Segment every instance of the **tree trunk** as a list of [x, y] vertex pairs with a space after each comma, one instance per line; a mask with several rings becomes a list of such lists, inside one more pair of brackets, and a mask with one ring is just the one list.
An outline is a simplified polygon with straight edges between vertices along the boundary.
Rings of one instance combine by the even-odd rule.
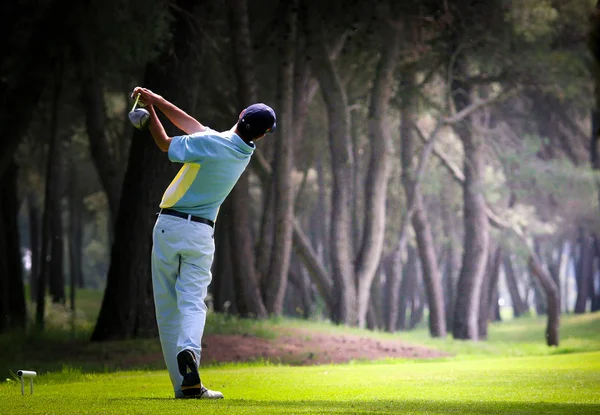
[[455, 252], [454, 244], [452, 242], [447, 248], [447, 254], [445, 267], [444, 284], [444, 292], [446, 308], [446, 327], [452, 327], [453, 323], [455, 296], [456, 296], [455, 292], [456, 280], [455, 275], [458, 268], [458, 262], [457, 255]]
[[498, 286], [497, 288], [493, 293], [492, 303], [490, 311], [490, 314], [493, 322], [502, 322], [502, 318], [500, 304], [499, 305], [500, 297], [500, 292]]
[[542, 267], [538, 260], [531, 255], [530, 256], [528, 262], [531, 273], [538, 279], [546, 294], [548, 306], [548, 315], [546, 333], [547, 346], [558, 346], [559, 344], [560, 307], [560, 298], [558, 288], [556, 284], [550, 276]]
[[[465, 180], [463, 186], [464, 218], [464, 246], [461, 269], [456, 290], [457, 294], [454, 319], [453, 334], [454, 338], [461, 339], [478, 340], [478, 316], [481, 288], [486, 266], [489, 234], [488, 232], [489, 224], [485, 209], [485, 202], [482, 190], [483, 186], [484, 163], [483, 144], [482, 139], [464, 123], [456, 124], [455, 129], [463, 144], [464, 154], [464, 168]], [[453, 98], [458, 112], [469, 106], [470, 98], [470, 87], [465, 83], [455, 79], [452, 86]], [[456, 65], [458, 76], [467, 75], [465, 58], [458, 57]]]
[[0, 193], [2, 197], [0, 201], [0, 288], [2, 292], [0, 296], [0, 332], [7, 328], [26, 328], [26, 308], [20, 245], [18, 221], [19, 208], [17, 187], [18, 167], [13, 160], [0, 178]]
[[573, 245], [571, 241], [567, 240], [565, 244], [564, 252], [565, 258], [561, 272], [563, 276], [562, 283], [562, 292], [561, 296], [562, 308], [562, 312], [566, 314], [570, 313], [570, 307], [569, 300], [571, 295], [570, 284], [570, 279], [572, 275], [570, 271], [571, 267], [571, 264], [575, 263], [573, 252], [574, 250]]
[[297, 296], [300, 303], [300, 310], [295, 310], [296, 314], [298, 311], [304, 319], [308, 319], [312, 313], [313, 307], [313, 301], [312, 296], [311, 283], [305, 270], [301, 267], [299, 262], [295, 261], [290, 270], [290, 281], [297, 290]]
[[453, 323], [455, 290], [457, 270], [459, 269], [459, 260], [456, 246], [458, 242], [454, 223], [456, 219], [452, 216], [450, 191], [452, 191], [449, 184], [445, 183], [442, 189], [441, 200], [442, 217], [444, 236], [446, 239], [446, 251], [444, 279], [444, 293], [446, 309], [446, 327], [452, 327]]
[[294, 232], [293, 236], [294, 240], [294, 253], [303, 261], [304, 265], [316, 286], [318, 291], [324, 302], [330, 315], [334, 312], [333, 308], [335, 304], [333, 282], [328, 272], [324, 267], [322, 261], [319, 260], [319, 254], [315, 252], [310, 241], [306, 235], [299, 231], [300, 225], [294, 221]]
[[55, 219], [53, 216], [61, 213], [61, 208], [53, 212], [53, 207], [60, 206], [60, 195], [55, 185], [56, 176], [60, 167], [60, 158], [58, 154], [60, 151], [60, 146], [58, 132], [58, 121], [59, 105], [62, 87], [62, 79], [63, 75], [62, 70], [56, 72], [52, 101], [52, 112], [50, 118], [49, 138], [47, 160], [43, 218], [42, 225], [42, 237], [41, 256], [42, 260], [38, 280], [36, 304], [36, 324], [39, 329], [44, 329], [45, 304], [47, 285], [50, 280], [51, 271], [52, 249], [52, 223]]
[[[591, 14], [591, 28], [590, 35], [588, 39], [588, 46], [593, 56], [592, 71], [591, 71], [594, 82], [594, 102], [591, 117], [592, 124], [590, 146], [590, 151], [591, 165], [594, 170], [600, 171], [600, 1], [598, 1], [595, 8]], [[598, 189], [600, 190], [600, 177], [596, 176], [596, 181]], [[598, 193], [600, 203], [600, 191]]]
[[[353, 170], [352, 185], [352, 193], [351, 197], [352, 203], [352, 227], [351, 231], [353, 244], [352, 246], [355, 258], [358, 258], [361, 249], [361, 245], [363, 238], [364, 217], [368, 213], [364, 207], [367, 198], [363, 191], [364, 175], [361, 171], [361, 167], [360, 163], [362, 150], [360, 143], [361, 128], [364, 123], [363, 118], [359, 116], [356, 111], [351, 111], [350, 115], [353, 158], [356, 162], [356, 166]], [[359, 294], [358, 303], [359, 313], [359, 326], [360, 320], [361, 307], [365, 307], [361, 303], [360, 292]], [[357, 277], [358, 288], [360, 291], [360, 283]], [[369, 169], [365, 169], [369, 173]]]
[[488, 294], [490, 287], [490, 279], [491, 273], [490, 269], [492, 260], [492, 254], [493, 250], [490, 248], [488, 255], [485, 272], [484, 271], [481, 286], [481, 294], [479, 302], [479, 306], [477, 322], [478, 326], [477, 333], [478, 331], [478, 340], [487, 340], [487, 328], [489, 320], [489, 309]]
[[40, 263], [41, 259], [40, 254], [40, 240], [41, 235], [40, 222], [39, 201], [33, 191], [29, 191], [27, 199], [30, 244], [31, 260], [31, 265], [29, 279], [29, 297], [32, 302], [36, 300], [37, 282], [40, 270]]
[[372, 285], [371, 288], [369, 307], [367, 313], [367, 322], [366, 327], [370, 330], [375, 330], [384, 329], [385, 327], [382, 311], [382, 305], [384, 302], [383, 290], [384, 274], [385, 276], [384, 265], [385, 258], [382, 259], [376, 272], [376, 276]]
[[[382, 322], [382, 329], [389, 330], [389, 322], [390, 312], [389, 314], [390, 306], [389, 301], [391, 297], [388, 293], [392, 279], [391, 277], [393, 272], [395, 272], [394, 263], [394, 252], [391, 252], [384, 257], [382, 261], [382, 266], [385, 278], [382, 282], [381, 289], [381, 301], [378, 305], [380, 309], [380, 311]], [[398, 301], [398, 294], [397, 292], [395, 300]]]
[[81, 97], [82, 107], [85, 117], [86, 128], [89, 139], [91, 155], [107, 198], [110, 216], [109, 224], [114, 225], [117, 216], [123, 176], [122, 170], [111, 151], [111, 147], [105, 132], [107, 119], [102, 79], [95, 69], [96, 64], [93, 47], [89, 44], [85, 31], [81, 38], [81, 49], [82, 59], [80, 64], [82, 77], [81, 82]]
[[[294, 60], [293, 103], [293, 141], [296, 145], [300, 143], [303, 137], [305, 122], [308, 114], [309, 106], [318, 90], [318, 83], [312, 76], [306, 52], [305, 38], [297, 31]], [[260, 277], [268, 275], [273, 250], [273, 246], [274, 194], [272, 179], [272, 174], [265, 174], [259, 161], [259, 157], [253, 157], [250, 164], [254, 172], [258, 174], [262, 182], [264, 207], [260, 230], [260, 238], [256, 247], [256, 255], [257, 271]]]
[[213, 306], [215, 311], [224, 313], [241, 314], [237, 308], [237, 303], [236, 296], [239, 293], [234, 284], [232, 262], [229, 238], [231, 234], [228, 207], [227, 201], [221, 206], [220, 215], [224, 220], [219, 221], [215, 227], [215, 239], [216, 249], [212, 272], [214, 277], [209, 289], [213, 297]]
[[391, 169], [392, 142], [386, 118], [388, 111], [390, 98], [393, 91], [394, 76], [400, 50], [400, 31], [396, 23], [397, 11], [393, 7], [390, 11], [389, 19], [384, 22], [386, 28], [383, 32], [382, 47], [372, 89], [368, 117], [368, 135], [371, 148], [371, 153], [364, 190], [365, 198], [364, 222], [362, 242], [357, 256], [355, 268], [356, 279], [358, 283], [358, 327], [365, 328], [372, 282], [375, 277], [382, 255], [386, 223], [386, 204], [388, 183]]
[[262, 186], [262, 216], [260, 224], [259, 237], [255, 247], [256, 269], [258, 283], [264, 291], [262, 284], [268, 281], [269, 270], [273, 249], [274, 221], [274, 200], [273, 175], [270, 174], [268, 180], [263, 181]]
[[[600, 171], [600, 1], [597, 1], [596, 6], [591, 16], [591, 30], [588, 45], [592, 53], [593, 58], [592, 73], [594, 81], [594, 106], [591, 117], [592, 123], [592, 133], [590, 143], [590, 149], [591, 163], [592, 167], [596, 172]], [[592, 311], [600, 310], [600, 292], [596, 293], [592, 289]], [[596, 256], [600, 262], [600, 245], [597, 236], [595, 239], [596, 252]], [[600, 178], [598, 174], [596, 176], [596, 183], [599, 190], [598, 195], [600, 203]], [[596, 278], [600, 288], [600, 269], [596, 274]]]
[[[310, 238], [302, 229], [297, 220], [294, 220], [293, 237], [293, 248], [294, 252], [303, 262], [313, 282], [317, 288], [319, 293], [323, 299], [331, 317], [333, 314], [334, 302], [333, 281], [325, 267], [328, 251], [326, 243], [326, 230], [329, 226], [327, 219], [323, 216], [327, 210], [324, 205], [325, 197], [323, 175], [319, 160], [317, 160], [317, 169], [319, 193], [315, 214], [317, 219], [312, 221], [311, 224], [316, 227], [318, 232], [311, 232], [313, 236], [318, 235], [316, 243], [317, 249], [313, 248]], [[263, 158], [254, 156], [254, 168], [264, 188], [268, 185], [268, 177], [272, 172], [270, 167]]]
[[369, 303], [367, 314], [367, 321], [366, 328], [369, 330], [378, 330], [379, 328], [383, 328], [383, 322], [382, 324], [381, 314], [378, 306], [382, 300], [380, 283], [377, 280], [371, 288], [371, 295], [370, 293], [372, 299]]
[[490, 318], [495, 309], [493, 301], [497, 291], [501, 254], [501, 247], [497, 247], [490, 251], [489, 258], [482, 287], [478, 321], [478, 328], [479, 338], [483, 340], [487, 339], [488, 329], [488, 325]]
[[407, 312], [410, 308], [412, 316], [412, 310], [417, 296], [418, 282], [418, 267], [417, 252], [412, 246], [408, 246], [406, 264], [401, 269], [403, 270], [402, 277], [402, 282], [400, 286], [400, 290], [398, 307], [397, 328], [399, 330], [405, 330], [410, 329], [410, 321], [407, 325]]
[[500, 321], [502, 320], [500, 312], [499, 297], [499, 280], [503, 253], [501, 247], [497, 247], [494, 255], [491, 269], [490, 282], [488, 296], [488, 302], [490, 306], [488, 311], [491, 321]]
[[[596, 67], [595, 82], [596, 107], [592, 112], [592, 133], [590, 149], [592, 167], [596, 172], [600, 171], [600, 67]], [[596, 184], [598, 188], [599, 198], [599, 205], [600, 203], [600, 179], [596, 174]], [[600, 39], [598, 39], [598, 46], [600, 49]], [[598, 60], [595, 63], [600, 64]], [[600, 57], [596, 57], [597, 60]]]
[[442, 282], [439, 268], [437, 266], [436, 254], [433, 244], [433, 237], [420, 194], [416, 194], [415, 208], [415, 212], [413, 216], [413, 226], [417, 239], [417, 245], [423, 270], [423, 277], [425, 285], [427, 301], [429, 309], [429, 330], [432, 337], [446, 337], [446, 321]]
[[[152, 241], [151, 237], [160, 198], [179, 166], [170, 163], [165, 153], [161, 152], [150, 137], [147, 131], [134, 130], [127, 171], [125, 175], [119, 209], [106, 288], [97, 324], [92, 337], [93, 341], [156, 336], [157, 330], [152, 290], [150, 254]], [[198, 42], [198, 27], [197, 18], [189, 18], [203, 8], [195, 2], [189, 1], [180, 4], [180, 8], [174, 10], [172, 25], [173, 36], [162, 54], [154, 61], [147, 65], [144, 80], [145, 86], [162, 94], [190, 113], [194, 113], [195, 89], [200, 71], [197, 52], [193, 49]]]
[[48, 161], [54, 171], [51, 192], [56, 194], [51, 197], [50, 204], [51, 225], [50, 228], [50, 258], [51, 256], [49, 279], [49, 291], [52, 303], [65, 305], [66, 300], [65, 291], [64, 242], [63, 219], [62, 197], [64, 192], [64, 159], [63, 154], [65, 149], [62, 143], [62, 138], [59, 136], [57, 144], [58, 148], [53, 158]]
[[[414, 194], [409, 194], [412, 190], [414, 178], [413, 160], [415, 144], [413, 124], [416, 118], [416, 103], [413, 95], [408, 95], [402, 108], [400, 132], [401, 136], [402, 180], [407, 200], [413, 199], [414, 209], [412, 217], [412, 225], [416, 235], [417, 247], [423, 271], [423, 276], [429, 308], [429, 329], [432, 337], [446, 337], [446, 323], [442, 281], [438, 266], [431, 228], [426, 213], [419, 187], [414, 188]], [[414, 85], [415, 79], [414, 74], [406, 72], [404, 82], [409, 87]]]
[[594, 256], [593, 247], [593, 243], [587, 230], [581, 228], [579, 238], [579, 257], [576, 270], [577, 286], [577, 293], [576, 302], [574, 310], [576, 314], [586, 313], [588, 300], [590, 296], [590, 282], [593, 282], [592, 277]]
[[[0, 101], [3, 105], [0, 114], [0, 177], [10, 164], [21, 139], [29, 127], [30, 123], [43, 91], [51, 77], [47, 76], [54, 70], [56, 63], [62, 59], [63, 50], [72, 40], [72, 35], [77, 29], [73, 26], [79, 24], [80, 20], [73, 18], [78, 9], [80, 2], [73, 0], [57, 0], [52, 2], [39, 14], [40, 18], [35, 20], [34, 28], [19, 56], [15, 57], [13, 66], [14, 74], [10, 74], [11, 82], [5, 83], [0, 92]], [[10, 21], [6, 21], [7, 25], [3, 25], [3, 29], [8, 28], [7, 35], [12, 36], [19, 30], [17, 26], [25, 24], [21, 19], [11, 17]], [[30, 19], [32, 14], [30, 8], [24, 8], [25, 19]]]
[[78, 287], [81, 288], [80, 283], [83, 279], [82, 262], [83, 228], [82, 207], [82, 191], [76, 162], [71, 158], [70, 165], [70, 180], [68, 193], [69, 209], [69, 253], [70, 275], [70, 297], [72, 310], [75, 311], [75, 292]]
[[510, 252], [504, 255], [504, 268], [506, 281], [511, 300], [513, 311], [513, 316], [516, 318], [528, 312], [528, 306], [526, 302], [522, 300], [519, 290], [516, 276], [511, 258]]
[[[248, 171], [242, 176], [228, 197], [231, 224], [230, 248], [235, 255], [232, 259], [233, 272], [236, 288], [241, 290], [247, 312], [259, 318], [267, 317], [268, 313], [262, 298], [258, 282], [259, 277], [256, 271], [254, 252], [254, 240], [252, 236], [251, 224], [247, 207], [250, 203]], [[256, 101], [257, 93], [256, 77], [254, 71], [253, 49], [250, 34], [247, 0], [227, 0], [230, 23], [233, 59], [238, 88], [237, 105], [242, 109]]]
[[[0, 333], [6, 331], [11, 325], [9, 309], [10, 288], [9, 287], [9, 269], [8, 262], [9, 258], [7, 250], [8, 246], [10, 243], [6, 237], [5, 226], [3, 218], [5, 216], [3, 210], [3, 203], [0, 203]], [[5, 170], [4, 176], [7, 170]]]
[[540, 284], [535, 277], [536, 276], [531, 275], [531, 287], [533, 291], [534, 304], [537, 317], [538, 316], [542, 316], [547, 314], [547, 307], [546, 300], [543, 293], [543, 289]]
[[327, 214], [330, 210], [327, 201], [326, 189], [327, 185], [325, 177], [325, 169], [322, 157], [318, 157], [316, 162], [317, 178], [317, 201], [311, 214], [310, 225], [313, 247], [315, 245], [318, 257], [321, 261], [324, 268], [331, 269], [329, 261], [330, 256], [329, 247], [330, 246], [328, 237], [330, 234], [331, 227], [329, 221], [330, 215]]
[[[250, 197], [248, 191], [249, 172], [244, 172], [229, 196], [231, 204], [238, 204], [239, 208], [229, 204], [231, 233], [229, 240], [230, 244], [229, 248], [234, 255], [236, 259], [232, 264], [238, 311], [243, 315], [259, 318], [268, 318], [268, 312], [263, 302], [255, 270], [255, 265], [253, 251], [253, 240], [250, 226], [250, 220], [248, 211], [245, 207], [250, 205]], [[245, 262], [240, 263], [242, 257]]]
[[385, 330], [392, 333], [398, 329], [399, 314], [401, 297], [405, 291], [401, 289], [403, 280], [402, 259], [399, 251], [395, 250], [389, 254], [389, 258], [386, 262], [386, 276], [383, 314], [384, 312]]
[[292, 239], [294, 212], [294, 199], [292, 177], [294, 162], [294, 121], [293, 117], [294, 107], [294, 65], [295, 49], [297, 34], [297, 10], [298, 0], [293, 0], [285, 3], [284, 22], [280, 51], [282, 59], [279, 70], [278, 102], [279, 110], [277, 137], [275, 139], [275, 153], [273, 169], [274, 203], [274, 230], [270, 268], [267, 279], [266, 300], [267, 311], [271, 314], [278, 315], [282, 314], [284, 296], [286, 291], [292, 244]]
[[319, 82], [326, 106], [329, 126], [328, 133], [332, 167], [330, 239], [331, 255], [331, 269], [334, 282], [334, 312], [331, 319], [336, 322], [350, 325], [357, 323], [357, 293], [352, 262], [351, 205], [350, 199], [354, 164], [352, 154], [350, 132], [350, 118], [346, 93], [338, 72], [334, 66], [325, 46], [325, 34], [321, 24], [321, 17], [310, 12], [306, 20], [310, 45], [308, 49], [312, 59], [312, 68]]
[[410, 318], [409, 323], [409, 330], [413, 330], [421, 323], [423, 319], [426, 302], [424, 291], [423, 287], [419, 284], [417, 284], [413, 297], [412, 301]]
[[592, 302], [591, 307], [591, 311], [595, 312], [600, 310], [600, 238], [596, 235], [594, 235], [594, 248], [595, 266], [593, 275], [594, 275], [593, 279], [590, 285], [591, 287], [591, 300]]

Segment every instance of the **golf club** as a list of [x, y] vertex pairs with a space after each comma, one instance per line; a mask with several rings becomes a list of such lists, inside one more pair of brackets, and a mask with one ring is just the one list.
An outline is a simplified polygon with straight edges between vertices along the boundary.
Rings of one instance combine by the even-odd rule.
[[140, 93], [138, 93], [135, 100], [132, 108], [128, 115], [130, 121], [134, 127], [140, 130], [144, 129], [148, 126], [150, 119], [150, 113], [146, 109], [142, 108], [136, 108], [138, 104], [140, 96]]

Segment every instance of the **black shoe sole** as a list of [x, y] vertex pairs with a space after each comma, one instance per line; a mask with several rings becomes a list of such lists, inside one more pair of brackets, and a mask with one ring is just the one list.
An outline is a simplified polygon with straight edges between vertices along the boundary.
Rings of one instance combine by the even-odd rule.
[[[195, 397], [201, 395], [202, 391], [201, 384], [199, 380], [199, 377], [196, 373], [195, 377], [189, 376], [192, 373], [189, 373], [184, 379], [181, 386], [182, 394], [186, 397]], [[187, 386], [186, 383], [190, 383]]]
[[183, 396], [190, 397], [200, 395], [202, 391], [200, 378], [196, 364], [195, 356], [192, 351], [186, 349], [180, 352], [177, 356], [178, 367], [180, 374], [184, 377], [181, 386]]

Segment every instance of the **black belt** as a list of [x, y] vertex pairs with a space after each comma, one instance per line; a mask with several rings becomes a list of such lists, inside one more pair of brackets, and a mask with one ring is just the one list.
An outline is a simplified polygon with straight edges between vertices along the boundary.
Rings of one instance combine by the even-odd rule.
[[164, 214], [174, 216], [185, 219], [188, 219], [194, 222], [197, 222], [206, 224], [214, 228], [214, 222], [211, 220], [204, 218], [184, 213], [175, 210], [169, 209], [161, 209], [160, 214]]

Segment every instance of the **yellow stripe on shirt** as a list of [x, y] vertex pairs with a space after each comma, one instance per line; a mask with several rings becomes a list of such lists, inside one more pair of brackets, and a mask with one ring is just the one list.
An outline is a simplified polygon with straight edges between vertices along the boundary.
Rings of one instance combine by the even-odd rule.
[[160, 208], [168, 208], [174, 206], [186, 193], [192, 184], [197, 175], [201, 165], [196, 163], [185, 163], [166, 190], [160, 204]]

